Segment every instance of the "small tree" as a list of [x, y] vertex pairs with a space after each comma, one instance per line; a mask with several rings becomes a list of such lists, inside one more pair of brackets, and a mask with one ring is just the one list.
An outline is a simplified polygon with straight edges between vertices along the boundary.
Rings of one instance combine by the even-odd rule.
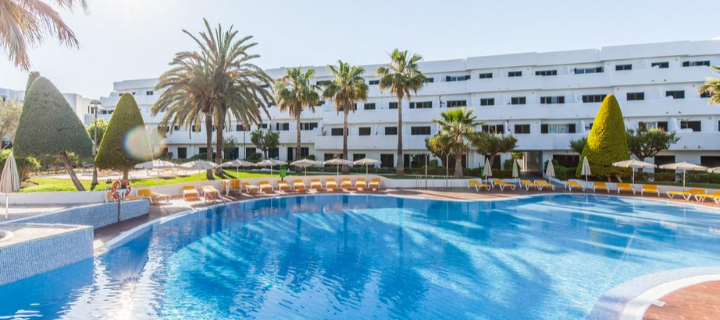
[[517, 138], [511, 135], [505, 136], [484, 132], [475, 136], [471, 141], [472, 145], [477, 148], [477, 152], [486, 156], [489, 156], [489, 160], [491, 167], [494, 162], [495, 157], [499, 154], [511, 152], [517, 147]]
[[19, 123], [19, 119], [22, 112], [22, 105], [20, 102], [8, 100], [4, 101], [0, 99], [0, 139], [3, 139], [4, 137], [8, 137], [12, 140], [14, 137]]
[[237, 147], [237, 144], [235, 138], [231, 136], [227, 137], [225, 137], [223, 143], [223, 158], [226, 159], [232, 159], [228, 157], [228, 155], [234, 152]]
[[100, 117], [97, 121], [93, 120], [90, 125], [87, 126], [86, 130], [91, 138], [91, 140], [94, 139], [95, 132], [96, 126], [97, 128], [97, 137], [95, 142], [99, 144], [102, 140], [104, 136], [104, 134], [107, 130], [109, 123]]
[[576, 153], [581, 154], [584, 149], [586, 144], [587, 144], [587, 137], [583, 137], [577, 140], [572, 140], [569, 142], [569, 146], [572, 151]]
[[440, 144], [446, 146], [455, 156], [455, 177], [463, 177], [462, 155], [469, 150], [469, 141], [477, 135], [474, 131], [474, 126], [478, 123], [472, 109], [459, 108], [445, 111], [441, 113], [441, 119], [433, 119], [432, 121], [438, 124], [439, 132], [434, 138], [433, 144]]
[[132, 95], [124, 94], [120, 99], [114, 111], [100, 145], [98, 153], [95, 160], [95, 166], [101, 169], [113, 169], [123, 171], [123, 179], [127, 179], [129, 170], [133, 169], [136, 164], [152, 159], [152, 150], [143, 119], [139, 109]]
[[642, 161], [649, 157], [654, 157], [661, 151], [669, 149], [671, 145], [677, 143], [681, 137], [677, 137], [675, 132], [666, 132], [661, 129], [643, 130], [638, 130], [628, 129], [626, 135], [629, 152]]
[[268, 157], [268, 150], [279, 147], [279, 132], [273, 131], [266, 131], [258, 129], [252, 132], [251, 137], [251, 142], [258, 148], [262, 151], [265, 159], [269, 158]]
[[426, 149], [430, 151], [433, 155], [439, 159], [443, 166], [443, 167], [447, 165], [445, 156], [446, 157], [450, 152], [449, 148], [445, 145], [442, 144], [440, 139], [437, 134], [429, 138], [425, 139], [425, 143]]
[[[583, 151], [581, 154], [581, 159], [587, 156], [591, 169], [593, 175], [609, 178], [614, 175], [618, 178], [626, 169], [612, 166], [612, 163], [629, 159], [628, 146], [625, 127], [621, 110], [619, 104], [613, 95], [608, 95], [603, 102], [597, 114]], [[577, 177], [581, 176], [582, 166], [578, 166], [576, 173]]]
[[14, 143], [14, 150], [18, 157], [32, 157], [39, 158], [51, 154], [58, 156], [62, 161], [77, 190], [81, 191], [85, 190], [76, 175], [68, 158], [68, 152], [72, 152], [81, 157], [91, 157], [92, 143], [83, 125], [58, 89], [47, 78], [41, 77], [34, 81], [27, 92]]

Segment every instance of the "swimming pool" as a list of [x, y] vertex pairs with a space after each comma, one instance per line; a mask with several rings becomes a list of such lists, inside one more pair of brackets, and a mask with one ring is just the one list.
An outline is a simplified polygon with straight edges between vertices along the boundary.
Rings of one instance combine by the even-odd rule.
[[604, 291], [635, 277], [678, 268], [720, 266], [720, 215], [695, 207], [608, 196], [578, 195], [549, 195], [502, 201], [460, 202], [359, 195], [324, 195], [268, 199], [230, 204], [191, 214], [149, 228], [104, 255], [0, 287], [0, 315], [32, 318], [175, 319], [389, 319], [583, 319]]

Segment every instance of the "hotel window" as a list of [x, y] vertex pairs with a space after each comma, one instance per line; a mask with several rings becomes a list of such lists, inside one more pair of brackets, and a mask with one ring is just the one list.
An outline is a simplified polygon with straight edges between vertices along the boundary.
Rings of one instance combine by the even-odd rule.
[[602, 73], [605, 71], [604, 70], [602, 66], [598, 67], [582, 68], [575, 68], [574, 71], [575, 74], [585, 74]]
[[701, 122], [699, 121], [689, 121], [683, 120], [685, 121], [680, 121], [680, 129], [692, 129], [693, 132], [700, 132], [701, 130]]
[[278, 159], [279, 157], [279, 148], [270, 148], [272, 149], [268, 149], [268, 158], [271, 159]]
[[528, 124], [517, 124], [515, 125], [514, 126], [514, 133], [517, 134], [530, 134], [530, 125]]
[[257, 149], [253, 147], [248, 147], [250, 148], [245, 148], [245, 157], [247, 158], [251, 156], [251, 155], [256, 153], [257, 151]]
[[196, 125], [192, 125], [191, 127], [191, 131], [194, 132], [199, 132], [201, 128], [201, 127]]
[[711, 96], [710, 92], [709, 91], [705, 91], [701, 93], [700, 94], [700, 98], [710, 98]]
[[376, 108], [376, 104], [374, 103], [364, 103], [363, 105], [363, 109], [366, 110], [375, 110]]
[[463, 107], [467, 106], [467, 101], [465, 100], [449, 100], [451, 101], [447, 101], [447, 108], [459, 107]]
[[390, 102], [389, 105], [389, 109], [397, 109], [398, 107], [398, 103], [396, 102]]
[[661, 69], [665, 68], [669, 68], [669, 62], [653, 62], [655, 63], [651, 63], [651, 67], [657, 67]]
[[371, 134], [371, 128], [369, 127], [360, 127], [359, 130], [359, 135], [362, 136], [370, 136]]
[[582, 98], [583, 103], [599, 103], [603, 102], [607, 95], [605, 94], [601, 94], [603, 95], [583, 95]]
[[270, 85], [268, 84], [264, 84], [260, 86], [261, 88], [265, 89], [269, 89], [270, 87]]
[[318, 124], [314, 122], [312, 123], [301, 123], [301, 130], [304, 131], [310, 131], [316, 129], [314, 128], [318, 128]]
[[710, 61], [708, 60], [704, 61], [687, 61], [683, 62], [683, 67], [687, 67], [704, 66], [710, 66]]
[[537, 76], [557, 76], [557, 70], [544, 70], [540, 71], [536, 71], [535, 74]]
[[331, 136], [342, 136], [343, 134], [343, 128], [331, 128]]
[[316, 104], [315, 106], [324, 106], [325, 104], [325, 100], [319, 100]]
[[429, 77], [425, 79], [424, 83], [434, 83], [434, 79], [433, 77]]
[[154, 95], [154, 91], [146, 91], [146, 95], [149, 96], [150, 96]]
[[236, 131], [241, 132], [246, 131], [244, 126], [241, 124], [236, 124]]
[[480, 101], [480, 105], [483, 106], [490, 106], [495, 105], [495, 99], [493, 98], [481, 98]]
[[289, 131], [289, 123], [276, 123], [276, 131]]
[[628, 92], [627, 95], [627, 101], [638, 101], [645, 100], [644, 97], [644, 92]]
[[666, 121], [659, 121], [655, 122], [639, 122], [638, 125], [638, 130], [640, 131], [657, 130], [667, 131], [668, 126], [668, 122]]
[[576, 124], [541, 124], [541, 134], [572, 134], [576, 133]]
[[504, 126], [503, 124], [500, 124], [496, 125], [482, 125], [481, 128], [482, 132], [484, 132], [492, 134], [503, 134], [505, 131]]
[[509, 71], [508, 73], [508, 77], [522, 77], [522, 71]]
[[351, 156], [353, 157], [353, 161], [356, 161], [366, 158], [366, 154], [361, 154], [355, 153]]
[[259, 125], [258, 128], [259, 129], [268, 129], [268, 125], [267, 123], [263, 123]]
[[632, 70], [632, 64], [623, 64], [621, 65], [616, 65], [615, 68], [616, 71], [625, 71]]
[[177, 154], [178, 159], [186, 159], [187, 157], [187, 148], [185, 147], [178, 147], [178, 156]]
[[479, 75], [479, 79], [491, 79], [493, 78], [493, 74], [491, 73], [480, 73]]
[[470, 75], [461, 75], [457, 76], [446, 76], [446, 82], [452, 82], [461, 81], [465, 81], [470, 79]]
[[674, 90], [672, 91], [666, 91], [666, 97], [673, 97], [673, 99], [683, 99], [685, 98], [685, 94], [684, 90]]
[[385, 135], [397, 135], [397, 127], [384, 127]]
[[419, 127], [411, 127], [411, 135], [431, 135], [431, 127], [429, 126], [423, 126]]
[[394, 154], [382, 154], [380, 155], [381, 167], [384, 168], [393, 168], [395, 164], [394, 163]]
[[540, 102], [542, 104], [564, 104], [565, 102], [564, 96], [556, 96], [554, 97], [550, 96], [548, 97], [541, 97]]
[[173, 128], [174, 131], [178, 131], [180, 128], [181, 127], [177, 125], [176, 124]]
[[379, 80], [369, 80], [369, 85], [379, 85]]
[[324, 161], [328, 161], [334, 159], [342, 159], [343, 155], [342, 154], [324, 153]]
[[525, 105], [526, 103], [526, 97], [512, 97], [511, 100], [511, 105]]
[[410, 102], [410, 109], [431, 109], [432, 107], [432, 102], [430, 101], [426, 101], [424, 102]]
[[322, 81], [318, 81], [317, 80], [316, 85], [320, 86], [324, 86], [329, 84], [333, 81], [329, 80], [320, 80]]

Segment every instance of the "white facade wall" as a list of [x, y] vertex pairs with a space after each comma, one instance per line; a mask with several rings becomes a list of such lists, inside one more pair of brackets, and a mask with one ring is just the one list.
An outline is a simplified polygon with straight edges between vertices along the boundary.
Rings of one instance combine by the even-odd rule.
[[[408, 101], [403, 101], [403, 132], [405, 153], [412, 154], [426, 153], [424, 140], [430, 135], [412, 135], [412, 127], [429, 126], [432, 134], [437, 133], [437, 126], [432, 122], [453, 101], [464, 100], [479, 119], [489, 125], [505, 125], [506, 132], [513, 132], [519, 141], [519, 151], [538, 152], [543, 161], [558, 155], [571, 155], [568, 141], [586, 136], [601, 103], [583, 102], [583, 96], [613, 94], [619, 99], [627, 128], [637, 128], [640, 122], [667, 122], [668, 130], [679, 132], [682, 140], [661, 155], [675, 156], [676, 161], [709, 162], [713, 156], [720, 162], [720, 106], [708, 106], [708, 99], [699, 97], [698, 89], [707, 76], [716, 76], [708, 66], [683, 67], [685, 61], [709, 61], [711, 65], [720, 65], [720, 41], [678, 42], [621, 46], [561, 52], [513, 54], [441, 61], [422, 62], [420, 66], [424, 73], [434, 80], [412, 97], [412, 102], [432, 102], [432, 109], [410, 109]], [[384, 154], [395, 154], [397, 136], [385, 135], [385, 127], [396, 126], [397, 110], [390, 109], [390, 103], [396, 99], [387, 92], [381, 92], [376, 85], [370, 85], [368, 101], [358, 104], [357, 111], [349, 115], [349, 155], [359, 154], [378, 159]], [[333, 110], [332, 101], [328, 100], [314, 112], [303, 112], [302, 122], [318, 123], [317, 129], [302, 132], [302, 144], [321, 161], [326, 154], [342, 153], [342, 136], [332, 136], [332, 128], [342, 128], [342, 115]], [[106, 113], [98, 116], [108, 118], [121, 93], [134, 94], [149, 128], [156, 128], [163, 115], [150, 116], [150, 108], [161, 94], [154, 89], [157, 79], [142, 79], [116, 82], [111, 96], [101, 99]], [[185, 148], [187, 158], [198, 153], [205, 143], [205, 132], [189, 134], [187, 128], [180, 128], [167, 137], [167, 150], [177, 157], [179, 148]], [[295, 121], [273, 106], [265, 123], [274, 130], [277, 123], [289, 123], [289, 131], [281, 131], [279, 159], [287, 159], [287, 148], [295, 146]], [[245, 147], [253, 148], [249, 133], [234, 131], [226, 133], [238, 141], [240, 158], [245, 157]], [[544, 125], [574, 124], [576, 133], [543, 133]], [[316, 81], [330, 80], [330, 74], [324, 66], [316, 67]], [[468, 164], [473, 168], [485, 162], [481, 155], [475, 153], [468, 155]], [[701, 129], [697, 132], [680, 128], [685, 121], [700, 121]], [[542, 97], [564, 97], [564, 104], [541, 104]], [[374, 71], [379, 65], [367, 65], [366, 81], [377, 80]], [[666, 98], [667, 91], [684, 91], [684, 99]], [[530, 134], [515, 133], [514, 125], [530, 125]], [[576, 74], [576, 69], [603, 68], [601, 73]], [[644, 93], [644, 100], [628, 102], [628, 93]], [[285, 68], [266, 70], [273, 78], [284, 76]], [[466, 76], [471, 77], [465, 81], [447, 81], [449, 77]], [[363, 103], [375, 103], [375, 110], [364, 110]], [[551, 76], [537, 76], [536, 71], [554, 71]], [[360, 136], [360, 128], [370, 128], [371, 135]], [[481, 99], [494, 99], [494, 105], [481, 105]], [[525, 98], [525, 104], [513, 105], [513, 98]], [[616, 70], [617, 65], [631, 65], [632, 70]], [[652, 63], [667, 63], [667, 68], [652, 67]], [[492, 78], [481, 79], [479, 75], [492, 73]], [[522, 72], [521, 76], [511, 77], [509, 72]]]

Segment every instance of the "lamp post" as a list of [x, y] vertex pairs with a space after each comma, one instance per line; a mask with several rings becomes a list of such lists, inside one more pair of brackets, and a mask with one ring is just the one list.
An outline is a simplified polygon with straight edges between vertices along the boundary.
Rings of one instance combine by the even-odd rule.
[[98, 109], [101, 105], [101, 102], [97, 100], [92, 100], [89, 105], [92, 110], [94, 114], [93, 150], [93, 174], [92, 178], [91, 189], [98, 185], [97, 174], [97, 169], [95, 165], [95, 158], [97, 154], [98, 149], [97, 144], [97, 115]]

